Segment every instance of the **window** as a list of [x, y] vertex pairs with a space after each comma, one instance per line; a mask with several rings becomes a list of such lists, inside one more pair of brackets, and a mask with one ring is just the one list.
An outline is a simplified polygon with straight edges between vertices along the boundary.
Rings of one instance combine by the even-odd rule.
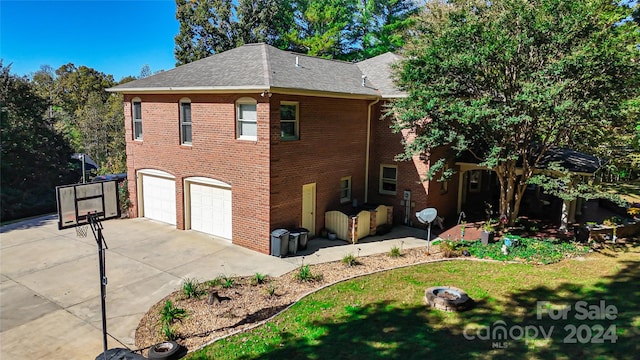
[[132, 108], [133, 130], [133, 134], [134, 140], [142, 140], [142, 120], [141, 101], [139, 98], [135, 98], [132, 102]]
[[280, 107], [280, 117], [281, 139], [284, 140], [299, 140], [298, 131], [298, 103], [294, 102], [281, 102]]
[[190, 145], [192, 144], [192, 123], [191, 108], [191, 104], [189, 99], [182, 99], [180, 102], [180, 126], [181, 144]]
[[237, 139], [256, 140], [257, 138], [257, 103], [255, 99], [251, 98], [242, 98], [237, 101], [236, 119], [237, 125]]
[[393, 165], [381, 165], [380, 176], [379, 192], [382, 194], [386, 194], [395, 195], [397, 186], [397, 166]]
[[349, 177], [345, 177], [341, 178], [340, 185], [340, 201], [341, 203], [345, 203], [351, 201], [351, 176], [347, 176]]

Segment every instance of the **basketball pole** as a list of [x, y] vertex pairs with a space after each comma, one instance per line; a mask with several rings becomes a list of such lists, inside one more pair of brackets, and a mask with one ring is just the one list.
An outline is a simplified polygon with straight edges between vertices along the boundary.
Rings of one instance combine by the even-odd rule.
[[99, 270], [100, 281], [101, 299], [102, 330], [103, 334], [103, 358], [106, 360], [106, 353], [108, 349], [107, 336], [106, 307], [106, 287], [107, 283], [105, 254], [104, 250], [108, 248], [104, 239], [102, 232], [103, 227], [99, 220], [95, 214], [89, 214], [88, 219], [90, 225], [98, 246]]

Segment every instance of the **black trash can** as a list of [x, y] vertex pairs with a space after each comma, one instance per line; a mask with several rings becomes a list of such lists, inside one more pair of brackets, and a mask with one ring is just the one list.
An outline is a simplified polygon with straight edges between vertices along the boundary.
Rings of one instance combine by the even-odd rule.
[[289, 231], [285, 229], [277, 229], [271, 232], [271, 256], [283, 257], [287, 255], [288, 248], [289, 242]]
[[298, 249], [301, 250], [306, 250], [307, 246], [309, 230], [304, 228], [299, 228], [295, 230], [294, 231], [300, 234], [298, 240]]

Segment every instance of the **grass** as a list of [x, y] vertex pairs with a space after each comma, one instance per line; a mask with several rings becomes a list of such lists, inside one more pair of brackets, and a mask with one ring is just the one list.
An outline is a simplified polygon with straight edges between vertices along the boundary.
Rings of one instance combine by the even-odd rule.
[[[309, 296], [269, 322], [248, 332], [226, 338], [190, 355], [188, 359], [389, 359], [420, 359], [443, 356], [449, 359], [467, 358], [552, 359], [596, 358], [605, 359], [634, 359], [639, 350], [637, 340], [640, 336], [640, 252], [640, 246], [626, 247], [619, 246], [584, 258], [564, 260], [550, 265], [514, 264], [461, 261], [442, 262], [403, 268], [358, 278], [331, 286]], [[458, 314], [429, 309], [424, 303], [424, 289], [438, 285], [455, 286], [464, 289], [477, 304], [473, 309]], [[479, 329], [496, 328], [502, 320], [508, 329], [533, 326], [547, 330], [554, 327], [550, 338], [509, 339], [503, 342], [479, 339], [468, 340], [464, 334], [480, 335]], [[594, 335], [599, 324], [608, 329], [615, 325], [616, 343], [564, 343], [571, 339], [570, 326], [583, 327], [581, 340], [592, 329]], [[602, 301], [616, 309], [616, 318], [612, 320], [578, 320], [577, 301], [586, 301], [589, 306], [599, 307]], [[547, 307], [541, 307], [541, 319], [537, 318], [538, 301], [547, 301], [555, 308], [564, 305], [573, 306], [566, 319], [551, 320]]]

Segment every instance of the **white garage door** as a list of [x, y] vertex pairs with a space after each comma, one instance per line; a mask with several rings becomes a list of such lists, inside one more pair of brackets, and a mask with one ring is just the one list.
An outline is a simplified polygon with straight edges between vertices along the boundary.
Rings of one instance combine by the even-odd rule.
[[227, 188], [223, 188], [201, 184], [190, 183], [190, 201], [191, 229], [227, 239], [232, 239], [232, 203], [231, 190]]
[[148, 218], [175, 225], [176, 223], [175, 180], [146, 175], [142, 175], [143, 210], [143, 216]]

